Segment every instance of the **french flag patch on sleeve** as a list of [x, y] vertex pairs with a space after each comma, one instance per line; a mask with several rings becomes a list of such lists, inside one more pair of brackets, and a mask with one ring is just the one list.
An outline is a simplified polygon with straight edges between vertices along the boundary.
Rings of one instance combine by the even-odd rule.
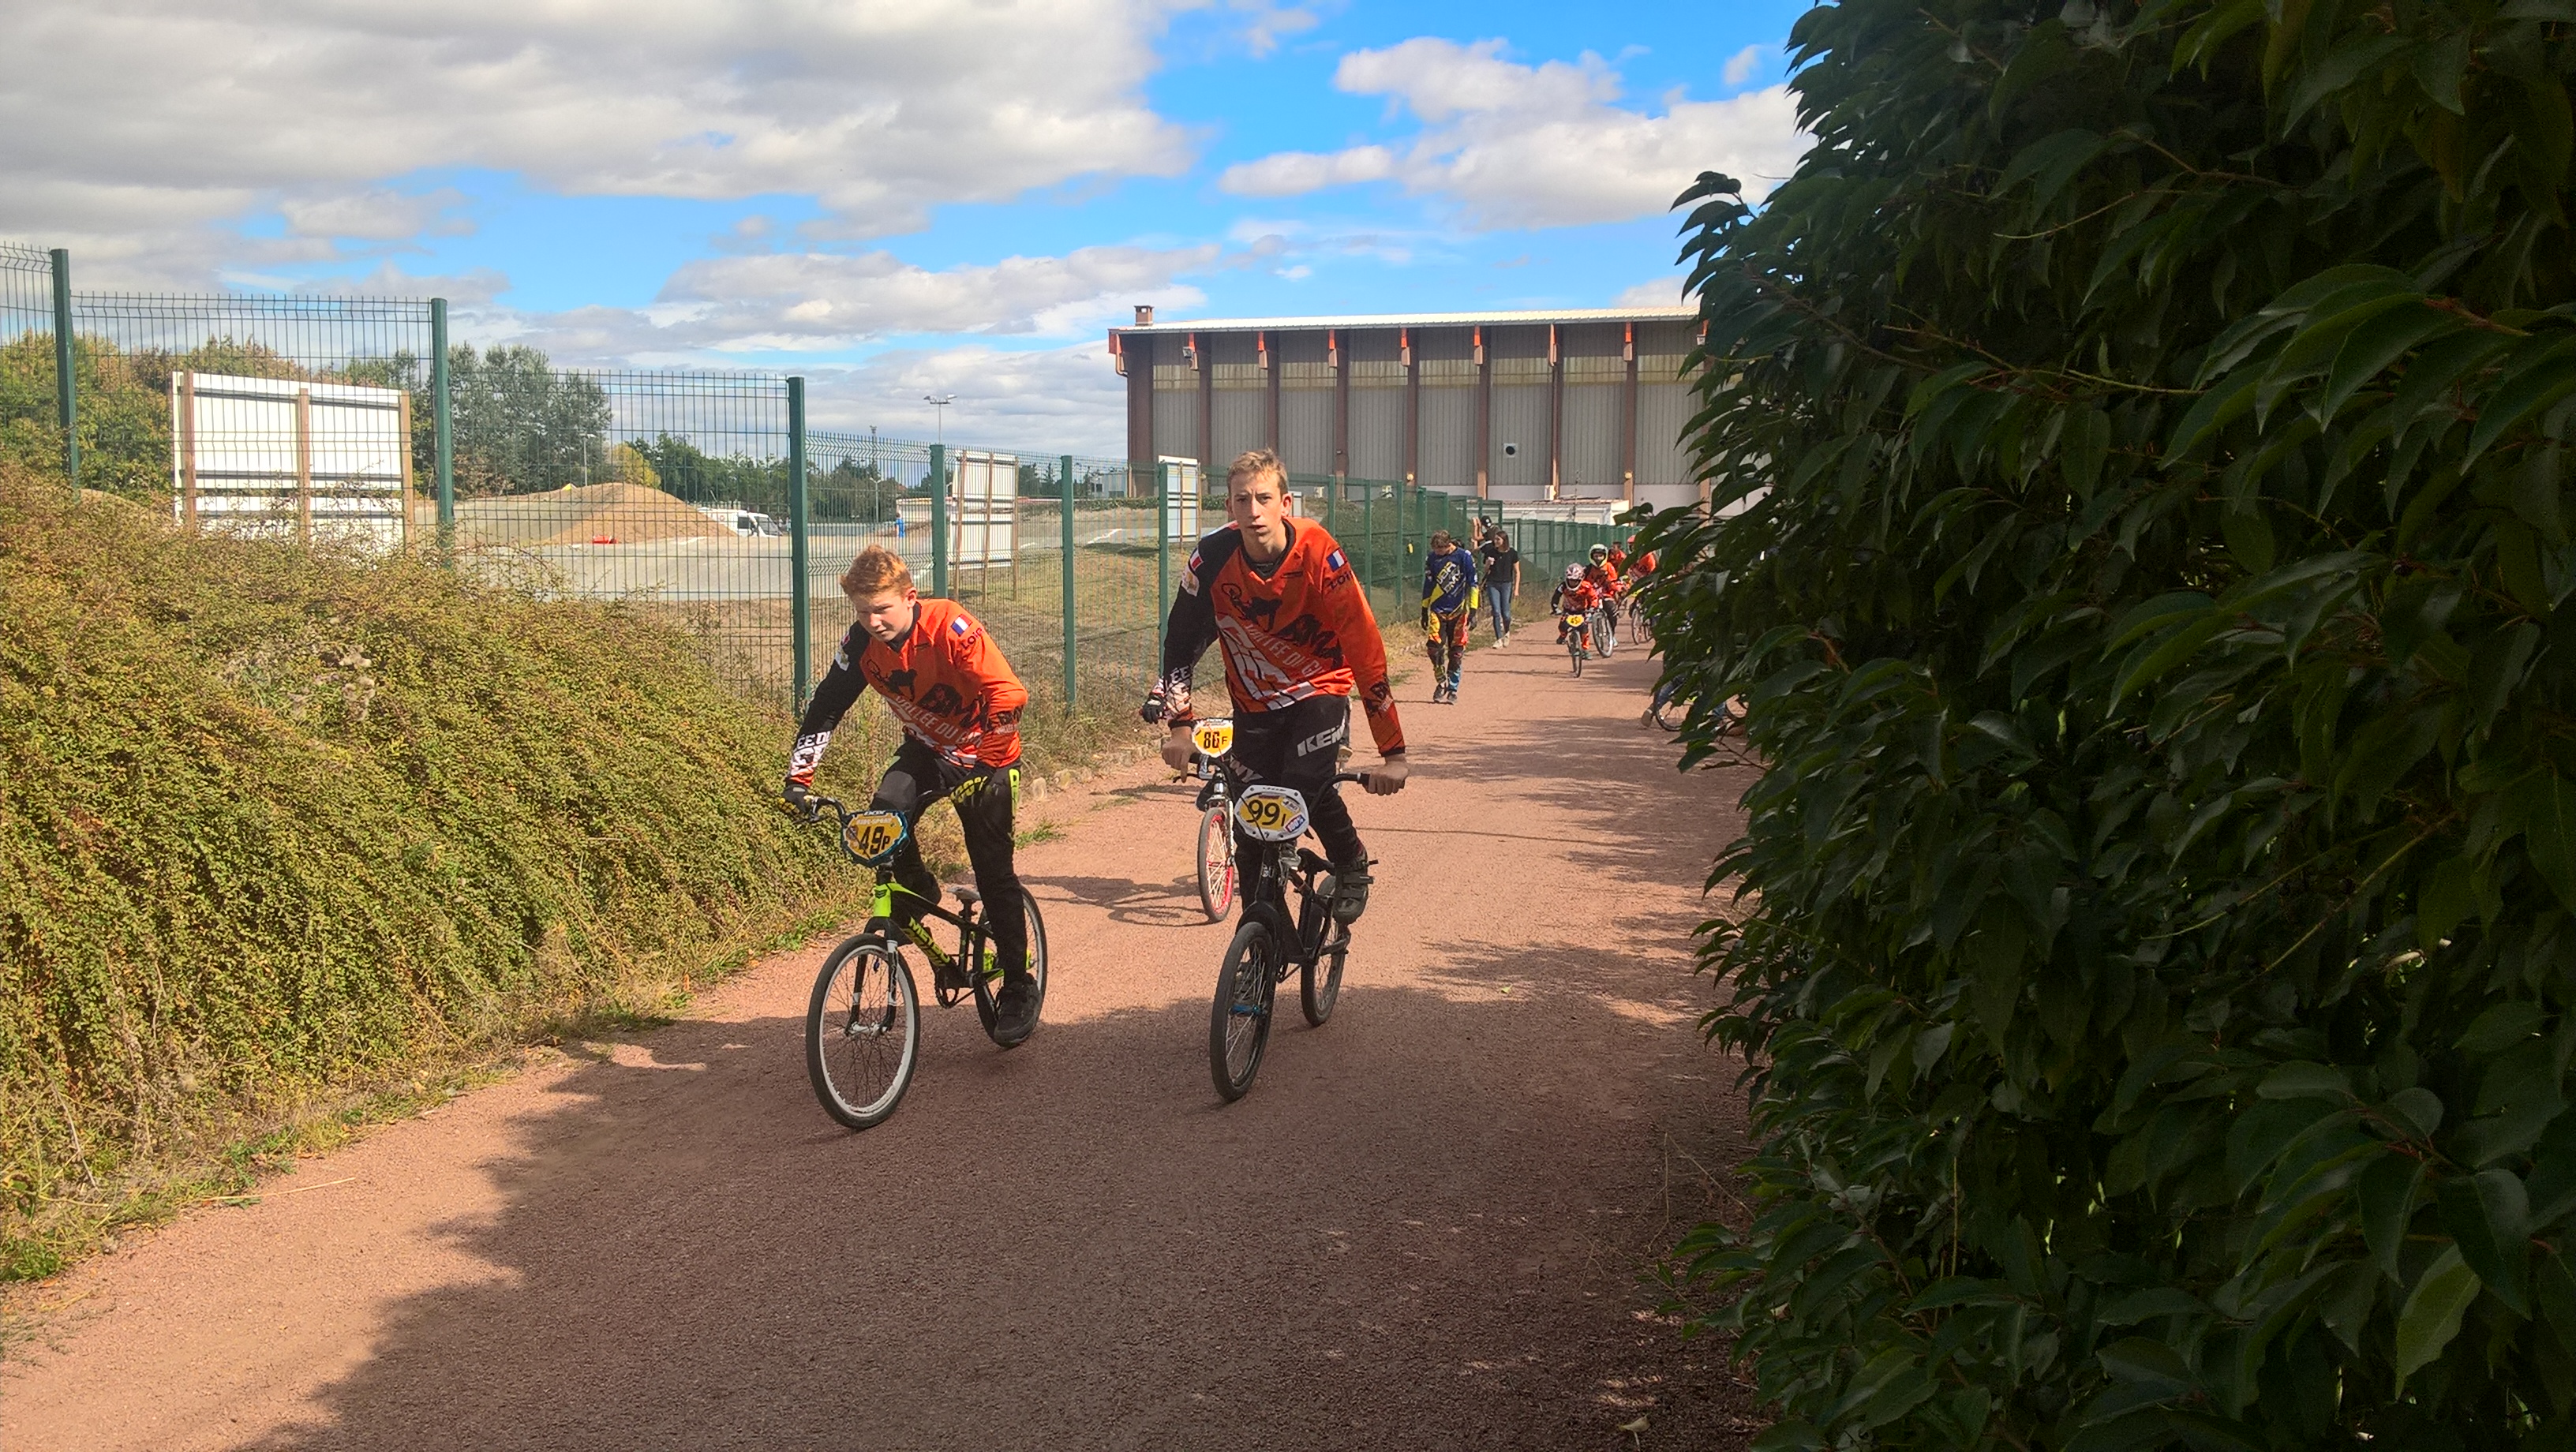
[[1334, 573], [1340, 573], [1347, 569], [1347, 557], [1341, 549], [1336, 548], [1327, 555], [1326, 563], [1328, 570]]
[[974, 631], [974, 623], [962, 613], [953, 619], [949, 628], [954, 635], [962, 639], [971, 636]]

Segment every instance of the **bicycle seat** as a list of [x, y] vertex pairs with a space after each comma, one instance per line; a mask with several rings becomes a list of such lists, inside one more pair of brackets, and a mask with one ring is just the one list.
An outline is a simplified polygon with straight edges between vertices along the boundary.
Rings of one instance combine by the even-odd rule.
[[955, 887], [951, 890], [963, 905], [972, 906], [980, 902], [980, 894], [976, 889], [969, 887]]

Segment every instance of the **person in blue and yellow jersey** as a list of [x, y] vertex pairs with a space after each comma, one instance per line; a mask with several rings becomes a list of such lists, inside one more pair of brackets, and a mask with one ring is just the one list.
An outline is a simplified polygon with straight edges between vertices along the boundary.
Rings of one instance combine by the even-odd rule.
[[1431, 534], [1426, 555], [1422, 607], [1426, 646], [1433, 669], [1433, 703], [1456, 703], [1478, 582], [1476, 559], [1444, 529]]

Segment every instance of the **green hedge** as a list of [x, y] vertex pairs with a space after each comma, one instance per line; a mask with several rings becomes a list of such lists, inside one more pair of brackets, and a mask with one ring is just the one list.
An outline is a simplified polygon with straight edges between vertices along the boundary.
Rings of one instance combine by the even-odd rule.
[[[650, 1012], [761, 937], [854, 895], [863, 883], [822, 834], [796, 827], [774, 806], [792, 722], [724, 687], [695, 656], [687, 636], [640, 611], [481, 589], [421, 560], [364, 561], [273, 543], [182, 535], [140, 507], [97, 495], [75, 508], [29, 475], [0, 471], [0, 1270], [41, 1273], [115, 1198], [191, 1170], [286, 1106], [546, 1032], [548, 1025], [604, 1011]], [[848, 787], [867, 778], [891, 732], [870, 712], [831, 766]]]
[[1725, 177], [1702, 178], [1687, 244], [1709, 329], [1697, 443], [1733, 519], [1664, 517], [1657, 636], [1701, 700], [1742, 692], [1764, 758], [1746, 836], [1717, 866], [1755, 894], [1708, 948], [1734, 993], [1710, 1026], [1749, 1057], [1758, 1139], [1754, 1220], [1694, 1233], [1675, 1266], [1701, 1324], [1731, 1330], [1779, 1421], [1757, 1447], [2558, 1448], [2576, 1444], [2576, 1084], [2576, 572], [2565, 447], [2576, 402], [2576, 277], [2568, 221], [2576, 4], [2261, 0], [1845, 0], [1800, 20], [1794, 83], [1815, 148], [1757, 213]]

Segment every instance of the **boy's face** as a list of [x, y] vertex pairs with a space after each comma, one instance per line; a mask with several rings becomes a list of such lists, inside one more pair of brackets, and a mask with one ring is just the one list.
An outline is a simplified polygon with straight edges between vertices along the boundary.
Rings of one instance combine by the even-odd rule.
[[918, 600], [918, 590], [910, 587], [890, 588], [867, 594], [853, 594], [849, 596], [861, 628], [880, 643], [891, 645], [913, 624]]
[[1287, 544], [1286, 493], [1282, 482], [1268, 473], [1257, 473], [1237, 480], [1229, 490], [1228, 513], [1252, 547], [1256, 557], [1266, 559], [1283, 551]]

